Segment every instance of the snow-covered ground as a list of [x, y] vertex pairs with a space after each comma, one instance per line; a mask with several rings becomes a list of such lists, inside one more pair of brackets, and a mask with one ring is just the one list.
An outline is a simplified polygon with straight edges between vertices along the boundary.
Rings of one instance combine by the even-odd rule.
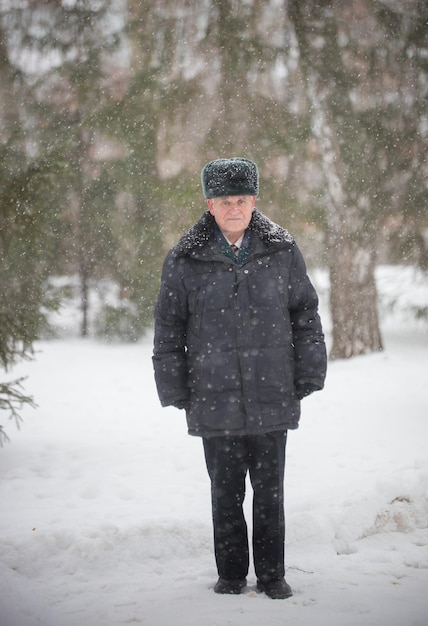
[[[255, 592], [255, 574], [251, 569], [248, 589], [240, 596], [217, 596], [212, 589], [217, 577], [213, 558], [209, 484], [204, 465], [201, 440], [187, 436], [183, 412], [159, 407], [152, 375], [150, 334], [136, 345], [110, 344], [73, 338], [38, 343], [36, 360], [18, 365], [10, 376], [29, 375], [24, 389], [35, 396], [39, 408], [24, 410], [24, 424], [18, 432], [11, 423], [4, 424], [12, 442], [0, 450], [0, 626], [116, 626], [135, 623], [147, 626], [316, 626], [427, 626], [428, 612], [428, 327], [408, 317], [409, 304], [428, 302], [428, 285], [387, 267], [382, 275], [382, 291], [396, 304], [382, 318], [385, 352], [330, 364], [326, 389], [304, 400], [301, 427], [290, 434], [287, 449], [286, 490], [287, 516], [287, 578], [295, 593], [291, 599], [277, 602]], [[250, 520], [251, 488], [246, 503]]]

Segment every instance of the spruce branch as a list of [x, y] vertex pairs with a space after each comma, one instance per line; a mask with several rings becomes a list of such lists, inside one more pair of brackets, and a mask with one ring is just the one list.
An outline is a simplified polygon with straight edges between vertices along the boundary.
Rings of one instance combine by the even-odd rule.
[[[5, 383], [0, 383], [0, 411], [4, 410], [9, 414], [8, 418], [15, 421], [16, 426], [19, 430], [23, 420], [20, 414], [20, 411], [25, 403], [33, 408], [37, 408], [37, 404], [34, 401], [32, 396], [27, 395], [21, 391], [23, 388], [22, 384], [26, 377], [21, 377], [21, 378]], [[0, 447], [3, 447], [4, 442], [9, 442], [10, 440], [4, 429], [3, 425], [0, 425]]]

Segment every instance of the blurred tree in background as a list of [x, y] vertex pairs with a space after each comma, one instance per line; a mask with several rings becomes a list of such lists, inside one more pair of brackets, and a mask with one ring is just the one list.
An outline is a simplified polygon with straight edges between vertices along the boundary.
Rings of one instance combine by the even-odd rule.
[[398, 210], [407, 223], [407, 233], [411, 236], [414, 258], [425, 264], [423, 247], [418, 244], [426, 215], [423, 208], [427, 203], [426, 169], [427, 157], [426, 126], [428, 118], [426, 56], [428, 40], [427, 5], [421, 2], [409, 3], [402, 9], [400, 3], [353, 0], [347, 3], [315, 3], [311, 0], [290, 0], [290, 13], [295, 29], [311, 112], [312, 129], [317, 141], [325, 182], [327, 254], [330, 278], [330, 297], [333, 332], [332, 358], [342, 358], [382, 349], [377, 312], [375, 274], [381, 230]]
[[[81, 336], [89, 335], [89, 293], [91, 283], [110, 275], [116, 266], [116, 251], [119, 244], [112, 231], [112, 218], [115, 212], [115, 196], [117, 192], [117, 182], [111, 174], [111, 163], [123, 156], [123, 149], [117, 147], [109, 136], [110, 128], [111, 102], [115, 87], [113, 68], [115, 54], [119, 55], [121, 23], [115, 12], [113, 1], [60, 3], [48, 1], [29, 5], [31, 17], [24, 35], [31, 44], [32, 52], [39, 65], [43, 65], [43, 59], [56, 59], [33, 73], [32, 86], [33, 101], [28, 104], [33, 116], [32, 140], [41, 154], [48, 155], [56, 172], [56, 185], [51, 196], [61, 216], [62, 227], [57, 242], [59, 254], [54, 267], [57, 273], [77, 275], [78, 279], [82, 315]], [[24, 22], [17, 12], [18, 22], [21, 26]]]
[[[50, 275], [49, 256], [53, 251], [54, 243], [51, 234], [55, 230], [57, 214], [47, 199], [54, 186], [54, 175], [49, 160], [33, 151], [28, 134], [29, 121], [20, 103], [25, 101], [28, 90], [22, 75], [12, 64], [9, 57], [2, 23], [0, 23], [0, 80], [2, 87], [0, 97], [0, 366], [5, 372], [20, 359], [31, 358], [33, 351], [33, 343], [47, 325], [46, 315], [57, 303], [49, 290], [47, 281]], [[33, 399], [22, 392], [22, 379], [0, 382], [0, 408], [19, 425], [19, 410], [23, 403], [33, 404]], [[7, 437], [2, 425], [0, 425], [0, 446]]]
[[[358, 0], [329, 2], [310, 0], [178, 0], [173, 3], [161, 0], [22, 0], [18, 5], [0, 0], [0, 200], [1, 306], [0, 349], [3, 367], [31, 353], [32, 341], [42, 333], [46, 311], [55, 304], [50, 285], [56, 276], [77, 280], [81, 307], [81, 334], [136, 340], [151, 324], [153, 306], [164, 253], [205, 209], [198, 176], [203, 163], [220, 156], [245, 155], [259, 163], [261, 178], [260, 208], [295, 234], [311, 267], [329, 267], [333, 332], [332, 357], [343, 358], [382, 348], [377, 312], [375, 270], [379, 262], [411, 263], [427, 267], [428, 8], [424, 0]], [[101, 293], [108, 282], [114, 297], [106, 297], [92, 322], [90, 293]]]

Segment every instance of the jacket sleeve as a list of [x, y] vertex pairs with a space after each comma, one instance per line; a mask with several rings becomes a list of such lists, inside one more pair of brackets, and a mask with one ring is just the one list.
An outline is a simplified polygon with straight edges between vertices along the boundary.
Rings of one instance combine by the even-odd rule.
[[302, 398], [312, 392], [323, 388], [326, 374], [327, 362], [326, 348], [318, 308], [318, 296], [307, 274], [305, 263], [299, 248], [294, 244], [292, 264], [290, 274], [289, 312], [291, 321], [295, 356], [295, 383], [298, 395]]
[[172, 405], [185, 408], [190, 393], [187, 386], [186, 345], [187, 311], [187, 297], [178, 272], [177, 261], [170, 252], [164, 263], [160, 289], [155, 309], [155, 324], [153, 362], [155, 378], [158, 394], [162, 406]]

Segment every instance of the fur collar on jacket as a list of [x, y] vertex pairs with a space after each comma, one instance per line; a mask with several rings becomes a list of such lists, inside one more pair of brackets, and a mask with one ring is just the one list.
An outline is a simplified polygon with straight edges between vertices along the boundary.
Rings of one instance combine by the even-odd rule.
[[[188, 255], [191, 251], [201, 247], [213, 237], [215, 220], [208, 210], [201, 217], [181, 238], [174, 249], [174, 253], [178, 256]], [[255, 207], [248, 229], [257, 234], [263, 242], [270, 244], [293, 244], [294, 240], [291, 234], [285, 229], [272, 221]]]

